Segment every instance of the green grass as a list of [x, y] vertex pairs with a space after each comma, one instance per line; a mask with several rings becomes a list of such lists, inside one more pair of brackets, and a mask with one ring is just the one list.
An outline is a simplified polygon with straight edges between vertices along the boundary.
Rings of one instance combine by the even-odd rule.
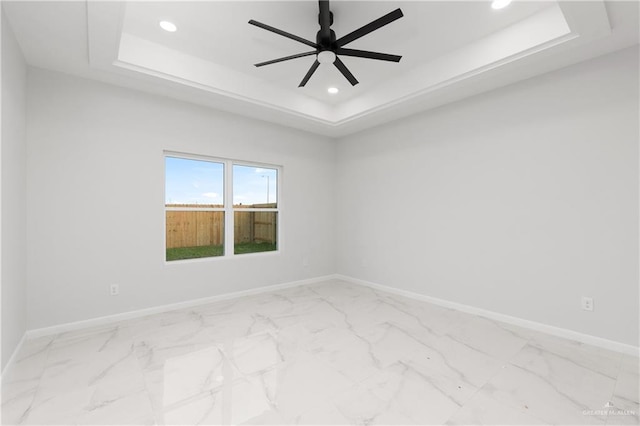
[[198, 258], [219, 256], [223, 255], [223, 248], [222, 244], [217, 246], [210, 246], [188, 247], [172, 248], [166, 249], [166, 260], [169, 261], [177, 260]]
[[[199, 258], [221, 256], [224, 254], [222, 245], [216, 246], [209, 246], [187, 247], [166, 249], [166, 260], [168, 261]], [[266, 243], [241, 243], [234, 246], [234, 254], [241, 254], [271, 251], [276, 251], [276, 244]]]
[[274, 251], [277, 249], [275, 243], [268, 243], [262, 242], [264, 243], [243, 243], [235, 244], [234, 250], [234, 254], [240, 254], [261, 252], [270, 251]]

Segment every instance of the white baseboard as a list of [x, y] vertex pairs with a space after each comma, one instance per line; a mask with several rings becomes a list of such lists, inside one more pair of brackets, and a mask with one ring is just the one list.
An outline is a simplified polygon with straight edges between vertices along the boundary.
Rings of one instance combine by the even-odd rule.
[[557, 327], [534, 321], [524, 319], [450, 301], [387, 286], [343, 275], [337, 274], [332, 278], [342, 280], [350, 283], [357, 284], [413, 299], [422, 301], [464, 312], [481, 316], [494, 320], [526, 328], [564, 338], [604, 348], [610, 350], [631, 355], [638, 356], [640, 352], [640, 348], [630, 345], [586, 334], [563, 328]]
[[261, 287], [257, 288], [191, 300], [149, 308], [100, 317], [74, 322], [61, 324], [49, 327], [28, 330], [26, 333], [27, 339], [31, 339], [90, 327], [112, 324], [125, 320], [133, 319], [150, 315], [160, 313], [197, 306], [211, 303], [278, 290], [334, 279], [334, 275], [328, 275], [314, 278]]
[[2, 378], [4, 378], [6, 373], [11, 365], [14, 363], [18, 353], [19, 353], [24, 343], [27, 338], [27, 333], [24, 333], [17, 345], [8, 361], [5, 365], [0, 374], [0, 383], [2, 382]]
[[341, 280], [398, 295], [481, 316], [498, 321], [573, 340], [615, 351], [636, 356], [640, 353], [640, 348], [630, 345], [570, 330], [495, 312], [475, 307], [383, 285], [339, 274], [333, 274], [314, 278], [267, 286], [187, 301], [90, 319], [43, 328], [28, 330], [19, 344], [3, 372], [13, 361], [24, 340], [44, 336], [96, 326], [105, 325], [149, 315], [247, 296], [335, 279]]

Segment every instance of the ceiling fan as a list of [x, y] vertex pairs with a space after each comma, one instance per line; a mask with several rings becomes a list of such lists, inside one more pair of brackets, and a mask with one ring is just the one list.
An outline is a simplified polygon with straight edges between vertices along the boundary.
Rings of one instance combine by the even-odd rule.
[[295, 35], [251, 19], [248, 23], [296, 41], [314, 48], [315, 50], [301, 53], [267, 61], [255, 64], [256, 67], [268, 65], [307, 56], [316, 55], [316, 59], [300, 83], [298, 87], [304, 87], [321, 63], [333, 63], [336, 67], [353, 86], [359, 83], [337, 55], [341, 55], [395, 62], [400, 62], [401, 56], [368, 51], [345, 48], [344, 46], [402, 17], [403, 13], [399, 8], [342, 37], [337, 39], [334, 31], [329, 28], [333, 23], [333, 13], [329, 10], [329, 0], [319, 0], [319, 18], [320, 29], [317, 33], [315, 43]]

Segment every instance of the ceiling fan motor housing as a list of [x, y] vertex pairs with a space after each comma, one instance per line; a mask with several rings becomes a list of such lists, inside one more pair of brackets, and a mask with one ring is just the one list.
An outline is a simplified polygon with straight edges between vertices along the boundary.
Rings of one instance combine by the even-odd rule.
[[316, 38], [316, 43], [320, 46], [319, 51], [326, 50], [330, 50], [334, 51], [337, 47], [335, 43], [336, 41], [336, 35], [334, 31], [330, 30], [330, 39], [324, 39], [323, 36], [322, 31], [318, 31]]

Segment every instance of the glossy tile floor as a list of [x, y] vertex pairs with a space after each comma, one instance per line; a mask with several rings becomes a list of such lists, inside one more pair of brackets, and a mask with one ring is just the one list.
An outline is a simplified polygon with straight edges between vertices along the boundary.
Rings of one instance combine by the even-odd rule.
[[2, 424], [394, 424], [638, 424], [638, 359], [413, 300], [338, 281], [331, 281], [145, 317], [112, 325], [27, 341], [5, 380], [2, 396]]

